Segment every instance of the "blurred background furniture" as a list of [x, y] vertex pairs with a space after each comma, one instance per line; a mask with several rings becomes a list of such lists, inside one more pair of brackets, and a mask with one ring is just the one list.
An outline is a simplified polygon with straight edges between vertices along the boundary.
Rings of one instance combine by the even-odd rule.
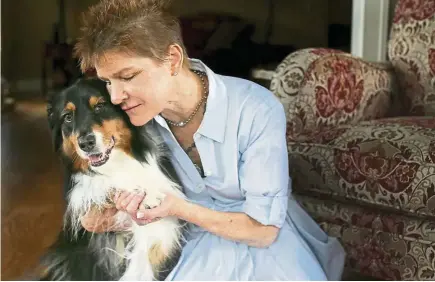
[[[254, 42], [252, 38], [255, 31], [255, 25], [239, 16], [223, 13], [218, 13], [205, 12], [197, 14], [182, 16], [180, 19], [184, 43], [190, 58], [196, 58], [201, 60], [217, 73], [245, 78], [250, 78], [251, 69], [257, 66], [263, 66], [267, 64], [273, 64], [276, 66], [286, 55], [295, 50], [295, 46], [289, 45], [270, 44], [269, 39], [270, 35], [268, 31], [263, 42]], [[273, 18], [271, 14], [266, 24], [266, 30], [269, 30], [269, 23]], [[268, 13], [272, 14], [273, 6]]]
[[49, 90], [58, 91], [70, 85], [76, 79], [81, 76], [80, 70], [78, 66], [78, 60], [73, 57], [73, 44], [71, 44], [60, 42], [46, 42], [44, 46], [43, 60], [42, 64], [41, 93], [45, 96], [47, 95]]
[[379, 279], [394, 280], [435, 280], [435, 0], [399, 0], [396, 7], [388, 45], [389, 63], [370, 63], [340, 50], [330, 49], [303, 49], [288, 55], [278, 66], [272, 75], [270, 88], [285, 106], [288, 122], [288, 147], [294, 196], [315, 219], [327, 233], [340, 239], [347, 252], [347, 270]]
[[2, 114], [5, 113], [13, 111], [16, 101], [10, 90], [10, 85], [8, 81], [5, 77], [1, 76], [1, 110]]

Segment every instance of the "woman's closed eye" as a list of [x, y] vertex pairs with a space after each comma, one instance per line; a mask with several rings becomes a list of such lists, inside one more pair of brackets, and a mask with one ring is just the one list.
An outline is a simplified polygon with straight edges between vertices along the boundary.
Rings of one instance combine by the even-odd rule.
[[134, 77], [135, 76], [132, 76], [128, 77], [121, 77], [121, 80], [125, 81], [129, 81], [133, 79]]
[[120, 77], [121, 80], [125, 81], [129, 81], [133, 79], [135, 77], [140, 73], [140, 72], [141, 71], [137, 72], [131, 75], [128, 75]]
[[[126, 81], [126, 82], [130, 81], [140, 73], [141, 73], [141, 70], [130, 75], [126, 75], [118, 76], [116, 78], [122, 81]], [[107, 79], [99, 78], [106, 83], [106, 86], [111, 86], [111, 81]]]

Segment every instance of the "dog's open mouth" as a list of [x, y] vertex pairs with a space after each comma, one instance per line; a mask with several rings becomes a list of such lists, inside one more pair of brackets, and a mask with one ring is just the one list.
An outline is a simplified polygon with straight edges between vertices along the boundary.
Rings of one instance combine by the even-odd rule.
[[89, 161], [91, 166], [96, 167], [100, 166], [104, 164], [109, 160], [111, 151], [114, 147], [115, 143], [115, 141], [114, 137], [112, 137], [109, 145], [105, 151], [100, 153], [93, 153], [89, 155], [88, 154]]

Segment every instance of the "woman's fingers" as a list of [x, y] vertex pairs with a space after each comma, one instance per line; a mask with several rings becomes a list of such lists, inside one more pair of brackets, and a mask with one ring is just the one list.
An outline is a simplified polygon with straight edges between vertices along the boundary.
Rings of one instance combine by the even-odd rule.
[[141, 203], [144, 199], [144, 194], [139, 194], [127, 192], [122, 192], [115, 195], [114, 200], [116, 207], [116, 209], [127, 212], [128, 213], [132, 216], [135, 217], [136, 214], [141, 204]]
[[137, 224], [140, 225], [144, 225], [160, 220], [160, 218], [155, 218], [153, 219], [134, 219]]
[[112, 217], [116, 214], [118, 210], [115, 208], [108, 208], [104, 209], [104, 210], [102, 214], [105, 217]]
[[144, 196], [142, 195], [137, 194], [133, 194], [133, 196], [126, 207], [126, 211], [130, 214], [135, 216], [138, 209], [139, 209], [139, 205], [140, 205], [144, 198]]
[[87, 231], [92, 232], [99, 233], [103, 232], [110, 231], [111, 226], [114, 225], [114, 220], [113, 216], [115, 215], [117, 211], [115, 208], [107, 209], [102, 212], [95, 208], [92, 209], [85, 215], [81, 218], [81, 224]]
[[129, 202], [128, 199], [132, 197], [134, 195], [128, 192], [121, 192], [117, 198], [115, 202], [116, 208], [119, 210], [125, 210], [125, 209]]

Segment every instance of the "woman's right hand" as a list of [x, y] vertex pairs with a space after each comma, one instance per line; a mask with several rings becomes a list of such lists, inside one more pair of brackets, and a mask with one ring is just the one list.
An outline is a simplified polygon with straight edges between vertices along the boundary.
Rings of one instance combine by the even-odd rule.
[[90, 232], [99, 233], [113, 231], [122, 231], [126, 229], [131, 226], [131, 220], [128, 220], [120, 224], [116, 222], [115, 214], [119, 211], [123, 211], [129, 214], [132, 220], [136, 221], [140, 225], [148, 223], [143, 220], [137, 218], [137, 212], [141, 203], [145, 197], [145, 195], [141, 195], [124, 192], [120, 192], [114, 195], [113, 200], [116, 206], [112, 208], [106, 208], [103, 212], [95, 208], [90, 210], [86, 215], [81, 218], [81, 224], [86, 230]]
[[119, 210], [123, 211], [129, 214], [132, 220], [133, 220], [139, 225], [144, 225], [150, 223], [148, 220], [141, 219], [137, 218], [137, 214], [142, 202], [145, 198], [145, 194], [136, 194], [129, 192], [120, 192], [116, 194], [115, 195], [113, 200], [116, 205], [116, 209]]
[[111, 231], [116, 231], [121, 229], [126, 227], [124, 226], [116, 226], [116, 220], [115, 216], [118, 210], [115, 208], [108, 208], [102, 211], [97, 208], [91, 208], [81, 219], [81, 224], [87, 231], [97, 233], [101, 233]]

